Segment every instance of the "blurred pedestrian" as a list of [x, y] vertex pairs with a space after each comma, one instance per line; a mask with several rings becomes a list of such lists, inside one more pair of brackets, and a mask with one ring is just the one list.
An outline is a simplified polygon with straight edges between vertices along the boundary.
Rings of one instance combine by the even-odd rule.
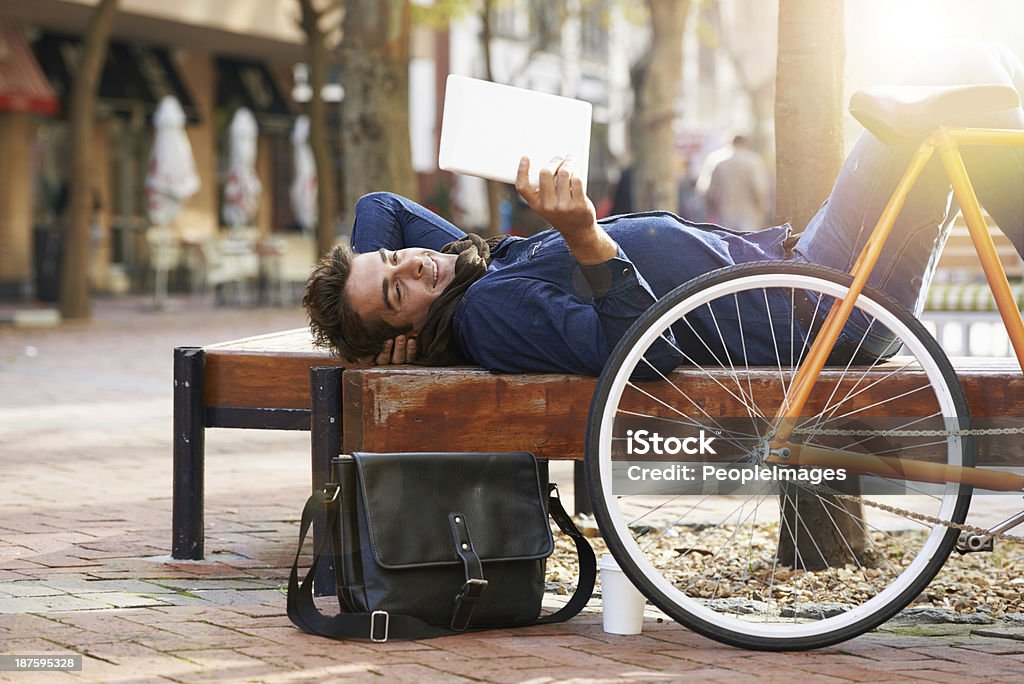
[[745, 231], [757, 230], [763, 226], [768, 217], [769, 203], [769, 177], [763, 159], [749, 147], [747, 139], [741, 135], [736, 135], [730, 145], [712, 152], [706, 160], [697, 183], [697, 191], [703, 197], [708, 219], [727, 228]]

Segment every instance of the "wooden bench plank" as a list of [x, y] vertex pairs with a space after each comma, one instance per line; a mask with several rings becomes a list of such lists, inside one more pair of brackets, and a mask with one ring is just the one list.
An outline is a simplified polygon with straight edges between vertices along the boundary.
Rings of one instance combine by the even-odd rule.
[[[563, 375], [497, 375], [475, 368], [420, 369], [411, 367], [347, 369], [342, 378], [344, 448], [348, 451], [499, 451], [528, 450], [549, 459], [582, 459], [587, 416], [596, 381], [592, 378]], [[960, 375], [974, 418], [1010, 418], [1024, 416], [1024, 378], [1012, 359], [960, 359]], [[690, 368], [676, 371], [676, 383], [702, 402], [711, 415], [717, 414], [724, 391], [701, 371]], [[979, 463], [1020, 463], [1021, 440], [1011, 436], [985, 440], [979, 452]], [[909, 374], [906, 383], [915, 381]]]
[[244, 407], [300, 409], [309, 409], [310, 403], [309, 386], [309, 369], [316, 366], [331, 366], [339, 364], [339, 360], [326, 352], [292, 353], [211, 351], [206, 354], [205, 384], [204, 393], [206, 407]]
[[525, 375], [497, 375], [478, 368], [423, 369], [404, 367], [392, 369], [347, 369], [342, 378], [344, 446], [350, 450], [381, 451], [500, 451], [529, 450], [547, 459], [581, 458], [578, 433], [585, 422], [596, 379], [581, 376], [537, 374]]
[[309, 370], [312, 367], [337, 365], [341, 362], [328, 351], [314, 348], [309, 330], [303, 328], [247, 338], [205, 347], [204, 402], [207, 407], [276, 409], [310, 409]]

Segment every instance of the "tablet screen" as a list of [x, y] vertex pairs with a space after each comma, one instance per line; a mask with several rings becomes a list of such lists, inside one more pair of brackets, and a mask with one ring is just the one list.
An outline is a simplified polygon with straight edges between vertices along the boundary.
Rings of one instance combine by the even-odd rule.
[[585, 189], [588, 170], [592, 105], [587, 102], [450, 74], [447, 80], [439, 155], [439, 167], [443, 170], [471, 175], [507, 183], [514, 183], [520, 157], [529, 156], [531, 163], [530, 177], [533, 184], [537, 184], [540, 170], [555, 157], [571, 157], [574, 172], [583, 180]]

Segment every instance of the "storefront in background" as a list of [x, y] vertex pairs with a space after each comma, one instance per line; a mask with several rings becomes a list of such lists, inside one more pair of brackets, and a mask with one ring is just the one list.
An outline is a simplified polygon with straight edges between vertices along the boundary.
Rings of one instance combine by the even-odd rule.
[[[147, 289], [148, 257], [144, 235], [148, 225], [143, 185], [154, 134], [152, 115], [164, 95], [175, 95], [186, 113], [188, 134], [201, 184], [199, 192], [187, 201], [174, 224], [184, 239], [198, 243], [221, 232], [222, 187], [227, 163], [227, 126], [236, 109], [242, 105], [253, 111], [260, 128], [256, 170], [264, 188], [254, 228], [264, 235], [288, 229], [292, 223], [287, 194], [291, 173], [291, 148], [288, 138], [295, 114], [283, 93], [287, 92], [292, 62], [273, 64], [243, 56], [226, 55], [201, 48], [163, 45], [116, 35], [109, 45], [98, 91], [92, 152], [97, 172], [93, 180], [91, 281], [98, 293]], [[82, 54], [80, 35], [0, 19], [0, 42], [14, 46], [0, 52], [0, 146], [6, 163], [0, 167], [0, 299], [22, 299], [32, 294], [51, 301], [55, 294], [62, 237], [67, 221], [70, 162], [70, 128], [67, 116], [73, 77]], [[16, 83], [11, 74], [26, 74]], [[18, 98], [23, 91], [36, 99]]]

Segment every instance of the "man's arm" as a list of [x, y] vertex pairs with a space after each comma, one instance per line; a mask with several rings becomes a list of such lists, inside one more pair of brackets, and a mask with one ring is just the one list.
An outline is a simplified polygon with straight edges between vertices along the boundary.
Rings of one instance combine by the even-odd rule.
[[[530, 160], [523, 158], [518, 169], [516, 187], [530, 207], [560, 232], [579, 266], [580, 273], [593, 289], [592, 298], [587, 300], [542, 283], [519, 283], [517, 289], [506, 283], [497, 299], [516, 302], [515, 311], [531, 312], [526, 320], [509, 322], [509, 316], [474, 316], [467, 310], [461, 343], [479, 363], [493, 370], [510, 371], [523, 370], [598, 374], [607, 359], [607, 355], [632, 323], [656, 301], [649, 286], [627, 256], [597, 222], [594, 207], [583, 191], [581, 179], [573, 174], [569, 163], [558, 158], [541, 171], [539, 187], [531, 186], [528, 179]], [[648, 356], [657, 368], [668, 370], [680, 363], [673, 347], [674, 339], [670, 331], [664, 341], [658, 341]], [[493, 307], [484, 305], [478, 313], [493, 311]], [[476, 296], [484, 297], [483, 290], [477, 289]], [[530, 334], [518, 338], [530, 327]], [[475, 324], [467, 321], [478, 318]]]
[[397, 250], [409, 247], [422, 247], [439, 251], [446, 244], [464, 238], [466, 234], [453, 224], [415, 202], [399, 195], [387, 192], [375, 192], [364, 196], [357, 201], [351, 242], [354, 250], [360, 253], [376, 251], [381, 248], [388, 250]]
[[516, 189], [533, 211], [549, 222], [554, 229], [561, 233], [577, 262], [583, 266], [599, 264], [615, 257], [618, 251], [617, 245], [607, 233], [597, 224], [595, 208], [583, 190], [582, 180], [572, 172], [570, 160], [557, 158], [540, 172], [539, 187], [532, 186], [529, 181], [529, 158], [523, 157], [520, 161], [516, 182]]

